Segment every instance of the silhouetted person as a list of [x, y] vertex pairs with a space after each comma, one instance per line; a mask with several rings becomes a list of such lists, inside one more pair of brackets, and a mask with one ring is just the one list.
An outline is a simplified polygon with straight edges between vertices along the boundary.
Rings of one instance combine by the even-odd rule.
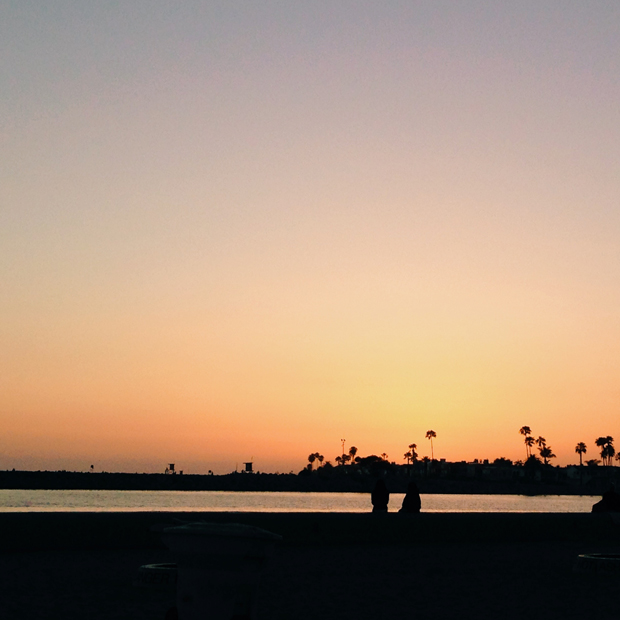
[[592, 512], [620, 512], [620, 494], [617, 493], [613, 484], [611, 484], [609, 490], [602, 494], [602, 499], [592, 506]]
[[408, 485], [406, 494], [403, 500], [402, 506], [399, 512], [404, 513], [419, 513], [421, 509], [421, 501], [418, 487], [414, 481], [410, 481]]
[[372, 512], [388, 512], [389, 494], [385, 482], [381, 479], [379, 479], [376, 484], [371, 494], [371, 500], [373, 507]]

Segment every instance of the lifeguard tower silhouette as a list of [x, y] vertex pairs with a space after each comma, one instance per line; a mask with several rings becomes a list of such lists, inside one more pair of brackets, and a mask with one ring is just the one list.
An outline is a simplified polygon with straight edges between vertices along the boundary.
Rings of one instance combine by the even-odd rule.
[[244, 462], [244, 471], [247, 473], [253, 473], [253, 462], [251, 461], [249, 462]]

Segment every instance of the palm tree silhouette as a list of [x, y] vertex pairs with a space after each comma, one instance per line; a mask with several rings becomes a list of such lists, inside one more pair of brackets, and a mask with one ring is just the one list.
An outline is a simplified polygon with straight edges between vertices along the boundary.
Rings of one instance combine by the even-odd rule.
[[613, 445], [614, 438], [610, 436], [596, 438], [595, 444], [601, 448], [601, 454], [602, 460], [604, 465], [612, 465], [612, 459], [615, 454], [615, 449]]
[[525, 437], [526, 453], [526, 459], [530, 457], [531, 451], [531, 444], [528, 440], [530, 435], [531, 435], [531, 430], [529, 426], [522, 426], [519, 432]]
[[418, 455], [417, 454], [416, 449], [417, 451], [417, 445], [414, 443], [413, 443], [408, 446], [408, 447], [411, 453], [412, 462], [416, 460]]
[[532, 456], [531, 451], [533, 445], [534, 445], [535, 441], [533, 437], [531, 436], [527, 436], [524, 441], [526, 446], [526, 451], [528, 455], [528, 458]]
[[582, 457], [582, 455], [586, 453], [587, 452], [587, 448], [585, 443], [584, 442], [580, 442], [576, 445], [575, 450], [575, 452], [579, 454], [580, 462], [580, 466], [583, 466]]
[[308, 456], [309, 466], [310, 470], [312, 470], [313, 464], [316, 459], [316, 453], [313, 453]]
[[543, 459], [544, 465], [545, 465], [549, 464], [549, 460], [556, 457], [557, 456], [553, 453], [551, 448], [545, 445], [544, 446], [540, 448], [540, 454]]
[[351, 462], [352, 463], [353, 463], [358, 450], [357, 447], [353, 446], [351, 446], [349, 450], [349, 455]]
[[434, 460], [433, 443], [433, 438], [436, 438], [436, 432], [433, 430], [428, 430], [426, 433], [426, 438], [430, 440], [431, 444], [431, 460]]

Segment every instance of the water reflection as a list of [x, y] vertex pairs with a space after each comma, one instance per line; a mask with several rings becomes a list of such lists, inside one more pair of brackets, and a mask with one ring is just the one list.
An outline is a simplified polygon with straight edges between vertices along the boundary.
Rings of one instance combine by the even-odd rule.
[[[370, 494], [348, 493], [251, 492], [185, 491], [108, 491], [64, 490], [45, 491], [39, 490], [0, 490], [0, 512], [37, 512], [66, 511], [73, 512], [188, 511], [242, 512], [369, 512], [371, 508]], [[590, 496], [549, 496], [422, 494], [422, 512], [548, 512], [572, 513], [589, 512], [596, 499]], [[389, 512], [397, 512], [401, 505], [404, 495], [393, 492], [390, 496]]]

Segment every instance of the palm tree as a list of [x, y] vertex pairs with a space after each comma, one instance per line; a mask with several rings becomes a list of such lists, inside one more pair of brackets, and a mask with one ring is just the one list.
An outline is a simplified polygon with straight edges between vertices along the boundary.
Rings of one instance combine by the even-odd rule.
[[316, 453], [316, 457], [320, 464], [319, 467], [323, 467], [322, 466], [324, 460], [324, 456], [318, 453]]
[[576, 445], [575, 450], [575, 452], [579, 454], [580, 462], [580, 466], [583, 466], [582, 457], [582, 455], [586, 453], [587, 452], [587, 448], [585, 443], [584, 442], [580, 442]]
[[403, 455], [407, 462], [407, 465], [409, 465], [411, 461], [412, 455], [411, 451], [408, 451]]
[[544, 446], [540, 448], [540, 454], [543, 459], [544, 465], [548, 465], [551, 458], [555, 458], [557, 456], [553, 453], [551, 448], [544, 445]]
[[386, 454], [385, 452], [381, 454], [382, 459], [386, 461], [388, 460], [388, 454]]
[[535, 441], [539, 448], [540, 449], [544, 448], [546, 445], [546, 439], [541, 436], [539, 436]]
[[526, 446], [526, 451], [528, 455], [528, 458], [532, 456], [532, 454], [531, 450], [535, 442], [534, 438], [531, 436], [529, 436], [525, 438], [524, 442]]
[[309, 465], [309, 469], [312, 470], [313, 464], [316, 459], [316, 455], [317, 454], [313, 453], [308, 456]]
[[603, 437], [597, 438], [595, 442], [597, 446], [601, 448], [601, 457], [604, 465], [612, 465], [612, 459], [615, 453], [615, 448], [614, 450], [613, 443], [614, 439], [610, 436]]
[[414, 443], [413, 443], [408, 446], [408, 447], [411, 453], [412, 462], [416, 460], [418, 455], [417, 454], [416, 449], [417, 451], [417, 445]]
[[358, 450], [355, 446], [351, 446], [349, 450], [349, 455], [351, 462], [352, 463], [353, 463]]
[[524, 437], [525, 438], [526, 452], [526, 459], [530, 456], [531, 452], [531, 443], [528, 442], [529, 435], [531, 435], [531, 430], [529, 426], [523, 426], [519, 431]]
[[433, 430], [428, 430], [426, 433], [426, 438], [430, 440], [431, 444], [431, 460], [434, 460], [433, 445], [433, 438], [436, 438], [436, 432]]

